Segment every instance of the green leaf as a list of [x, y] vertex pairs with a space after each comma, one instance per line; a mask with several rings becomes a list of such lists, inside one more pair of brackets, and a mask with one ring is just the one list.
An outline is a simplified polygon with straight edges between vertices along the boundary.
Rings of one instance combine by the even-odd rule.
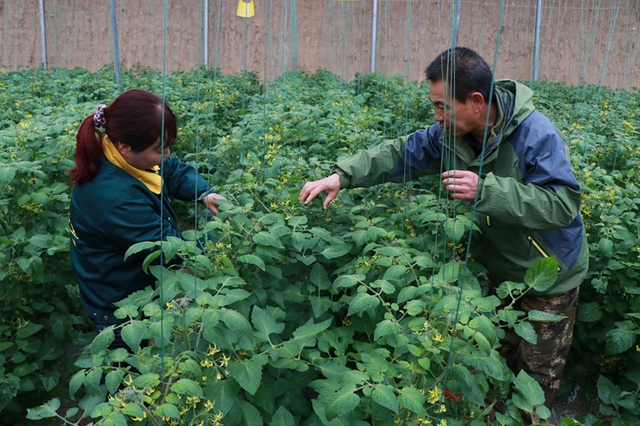
[[[155, 387], [160, 383], [159, 379], [159, 375], [155, 373], [147, 373], [139, 376], [135, 378], [131, 384], [137, 388]], [[125, 380], [129, 382], [132, 376], [129, 374]]]
[[296, 232], [295, 232], [291, 234], [290, 238], [290, 242], [297, 251], [301, 253], [304, 252], [305, 247], [306, 243], [306, 239], [305, 234]]
[[158, 417], [167, 417], [176, 419], [180, 419], [180, 415], [179, 411], [175, 405], [169, 403], [165, 403], [160, 406], [154, 411], [154, 415]]
[[222, 316], [222, 320], [225, 324], [228, 327], [239, 334], [252, 335], [252, 328], [248, 320], [242, 315], [234, 310], [225, 310]]
[[56, 412], [60, 406], [60, 400], [57, 398], [55, 398], [42, 405], [38, 407], [31, 409], [27, 409], [27, 418], [31, 420], [38, 420], [52, 417], [56, 416]]
[[599, 242], [599, 248], [601, 255], [608, 258], [612, 257], [613, 253], [613, 243], [610, 239], [601, 238]]
[[117, 369], [119, 370], [114, 370], [109, 372], [106, 376], [105, 380], [105, 384], [110, 394], [115, 394], [119, 387], [126, 372], [126, 371], [122, 369]]
[[96, 368], [88, 372], [84, 380], [84, 384], [91, 394], [96, 394], [100, 385], [100, 381], [103, 374], [101, 368]]
[[122, 329], [121, 334], [122, 338], [127, 345], [133, 350], [137, 352], [140, 348], [140, 344], [147, 330], [146, 324], [141, 321], [133, 321], [132, 323], [125, 325]]
[[203, 374], [202, 375], [202, 370], [199, 364], [193, 359], [187, 359], [186, 361], [182, 362], [179, 363], [178, 368], [179, 369], [185, 372], [187, 372], [191, 373], [197, 378], [201, 377]]
[[43, 325], [38, 324], [30, 322], [24, 326], [18, 329], [17, 334], [16, 332], [16, 337], [22, 339], [26, 338], [36, 333], [43, 328]]
[[536, 261], [532, 267], [525, 273], [525, 284], [530, 287], [539, 292], [543, 292], [547, 290], [555, 283], [558, 272], [558, 267], [556, 257], [547, 257]]
[[126, 418], [122, 412], [118, 411], [113, 411], [109, 416], [107, 421], [104, 422], [107, 424], [112, 424], [115, 426], [128, 426], [128, 423]]
[[402, 288], [398, 294], [397, 303], [400, 304], [408, 300], [413, 299], [417, 294], [418, 296], [418, 288], [413, 286], [408, 286], [403, 288]]
[[381, 280], [377, 280], [372, 283], [371, 282], [371, 287], [376, 288], [380, 288], [384, 294], [391, 294], [395, 293], [396, 289], [389, 281], [383, 279]]
[[48, 392], [52, 390], [59, 382], [59, 376], [51, 374], [52, 375], [42, 375], [40, 376], [40, 380], [42, 384], [44, 389]]
[[270, 233], [266, 232], [261, 232], [253, 236], [252, 240], [257, 244], [265, 246], [268, 246], [281, 249], [284, 248], [281, 243], [279, 239], [274, 235]]
[[152, 248], [160, 244], [158, 243], [160, 242], [140, 242], [142, 243], [137, 243], [131, 246], [125, 253], [124, 260], [127, 260], [127, 258], [133, 255]]
[[269, 426], [294, 426], [295, 422], [294, 418], [290, 412], [283, 406], [280, 406], [276, 412], [273, 416]]
[[528, 311], [528, 320], [531, 321], [555, 322], [558, 322], [568, 317], [560, 315], [555, 315], [550, 313], [534, 310]]
[[181, 395], [190, 396], [194, 396], [200, 398], [204, 398], [204, 394], [202, 388], [194, 381], [190, 379], [180, 379], [175, 384], [171, 386], [171, 390], [177, 394]]
[[104, 402], [95, 406], [91, 413], [91, 417], [96, 418], [102, 417], [106, 417], [107, 416], [113, 412], [113, 407], [108, 403]]
[[15, 345], [14, 344], [13, 342], [3, 341], [5, 342], [0, 342], [0, 352], [1, 352]]
[[325, 409], [325, 413], [326, 417], [329, 421], [353, 411], [358, 405], [361, 399], [354, 393], [355, 389], [353, 386], [349, 386], [340, 390], [332, 397], [328, 400]]
[[470, 327], [478, 332], [483, 334], [487, 339], [492, 347], [496, 342], [497, 338], [496, 333], [496, 327], [490, 319], [483, 315], [474, 318], [470, 321], [469, 326]]
[[548, 419], [551, 415], [551, 411], [544, 405], [542, 405], [536, 408], [536, 412], [539, 417], [544, 420]]
[[390, 320], [384, 320], [377, 324], [374, 335], [374, 340], [378, 340], [380, 338], [384, 336], [390, 335], [394, 335], [400, 333], [403, 327], [398, 323], [394, 321]]
[[609, 355], [618, 354], [624, 352], [633, 346], [637, 336], [640, 332], [636, 327], [634, 323], [630, 321], [622, 321], [614, 323], [617, 327], [607, 332], [606, 348], [605, 353]]
[[322, 322], [315, 324], [311, 318], [305, 324], [301, 326], [293, 332], [293, 336], [295, 340], [308, 341], [309, 339], [313, 339], [320, 333], [328, 328], [332, 321], [332, 317]]
[[5, 167], [0, 167], [0, 184], [4, 187], [10, 184], [14, 177], [16, 172], [16, 168], [9, 166]]
[[398, 399], [399, 404], [405, 408], [421, 417], [425, 417], [425, 411], [423, 406], [425, 401], [423, 394], [416, 389], [412, 387], [404, 387], [400, 392]]
[[238, 399], [238, 393], [240, 389], [237, 383], [233, 380], [223, 380], [221, 381], [211, 382], [207, 385], [206, 392], [207, 399], [211, 401], [215, 401], [215, 408], [220, 410], [222, 413], [226, 415], [232, 407], [236, 399]]
[[517, 323], [514, 327], [514, 331], [521, 337], [528, 342], [532, 344], [537, 344], [537, 338], [536, 333], [532, 325], [526, 321], [522, 321]]
[[385, 280], [392, 281], [397, 280], [401, 278], [406, 274], [407, 270], [406, 266], [400, 265], [395, 265], [386, 270], [384, 277]]
[[499, 360], [499, 356], [495, 350], [492, 350], [491, 356], [480, 356], [476, 355], [467, 357], [463, 355], [461, 358], [465, 360], [465, 364], [477, 369], [498, 380], [504, 380], [504, 373], [503, 366]]
[[340, 244], [338, 245], [332, 245], [327, 248], [320, 254], [324, 256], [328, 259], [333, 259], [337, 258], [342, 257], [349, 253], [353, 245]]
[[144, 412], [142, 408], [138, 404], [134, 403], [126, 403], [123, 409], [122, 408], [122, 413], [130, 416], [133, 417], [143, 418], [144, 416]]
[[245, 255], [238, 257], [237, 261], [244, 263], [255, 265], [263, 271], [265, 271], [265, 264], [263, 260], [259, 257], [255, 255], [252, 255], [248, 254], [250, 255]]
[[238, 401], [241, 407], [243, 418], [242, 426], [263, 426], [264, 424], [261, 416], [259, 411], [250, 402], [244, 401]]
[[321, 290], [326, 290], [330, 288], [331, 282], [325, 270], [320, 263], [316, 263], [312, 269], [309, 277], [311, 282], [317, 286]]
[[452, 380], [457, 380], [465, 384], [462, 388], [462, 394], [472, 402], [480, 406], [485, 406], [485, 394], [481, 392], [473, 376], [467, 367], [463, 365], [457, 364], [450, 368]]
[[513, 397], [513, 401], [516, 406], [522, 410], [531, 413], [533, 412], [535, 406], [544, 404], [545, 400], [544, 392], [538, 383], [523, 370], [521, 370], [514, 382], [516, 392]]
[[85, 370], [81, 370], [75, 374], [71, 380], [69, 384], [69, 393], [71, 398], [73, 399], [74, 394], [78, 391], [79, 388], [83, 385], [85, 377]]
[[38, 234], [33, 236], [28, 240], [30, 244], [31, 244], [36, 247], [41, 248], [49, 248], [53, 243], [53, 239], [50, 235]]
[[254, 306], [252, 314], [252, 321], [256, 329], [263, 334], [265, 338], [264, 340], [268, 340], [268, 335], [272, 333], [276, 333], [277, 334], [283, 331], [285, 326], [284, 323], [277, 324], [275, 320], [266, 312], [258, 306]]
[[577, 316], [577, 320], [583, 322], [594, 322], [598, 321], [603, 317], [603, 313], [598, 302], [595, 301], [579, 306]]
[[344, 287], [344, 288], [351, 287], [366, 279], [366, 275], [357, 274], [359, 275], [344, 275], [337, 278], [334, 282], [335, 287], [339, 288]]
[[375, 402], [397, 414], [399, 413], [399, 408], [398, 401], [394, 393], [394, 387], [387, 385], [378, 384], [373, 391], [372, 398]]
[[113, 341], [115, 337], [114, 335], [113, 326], [111, 326], [98, 333], [91, 346], [91, 351], [92, 355], [96, 355], [103, 351], [107, 349], [107, 348]]
[[348, 314], [350, 316], [356, 314], [361, 316], [364, 311], [375, 308], [380, 304], [380, 300], [376, 297], [365, 293], [358, 293], [352, 300], [349, 305]]
[[410, 300], [405, 306], [408, 315], [413, 316], [414, 316], [418, 315], [422, 313], [426, 306], [425, 302], [421, 300]]
[[484, 335], [480, 333], [475, 333], [473, 337], [478, 345], [479, 349], [487, 355], [491, 355], [492, 346]]
[[308, 223], [308, 218], [305, 216], [292, 216], [288, 221], [289, 226], [294, 227]]
[[252, 395], [254, 395], [259, 386], [262, 379], [262, 366], [252, 361], [245, 361], [243, 362], [232, 362], [228, 364], [227, 369], [232, 378], [234, 378], [242, 388]]

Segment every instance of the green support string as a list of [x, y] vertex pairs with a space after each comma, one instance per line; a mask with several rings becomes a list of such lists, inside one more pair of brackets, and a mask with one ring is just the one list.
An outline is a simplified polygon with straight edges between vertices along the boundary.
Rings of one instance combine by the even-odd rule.
[[[193, 180], [197, 182], [198, 170], [198, 163], [200, 135], [199, 119], [200, 115], [200, 83], [201, 71], [202, 47], [203, 19], [199, 19], [198, 43], [197, 56], [197, 74], [196, 97], [196, 144], [194, 168], [195, 179]], [[197, 185], [194, 189], [194, 220], [193, 229], [198, 230], [198, 190]], [[194, 300], [197, 304], [197, 277], [198, 275], [197, 262], [194, 262]], [[198, 249], [198, 244], [197, 239], [194, 242], [194, 253], [197, 253]], [[200, 3], [200, 11], [203, 12], [204, 8], [204, 4], [202, 0]], [[203, 13], [199, 13], [199, 16], [203, 17]]]
[[623, 0], [619, 0], [618, 6], [611, 33], [606, 54], [601, 78], [600, 83], [597, 94], [592, 116], [591, 124], [588, 132], [587, 141], [585, 145], [585, 150], [582, 163], [580, 170], [580, 177], [579, 181], [582, 182], [584, 168], [591, 138], [591, 135], [596, 112], [598, 107], [599, 100], [606, 71], [609, 54], [614, 34], [620, 8], [621, 2]]
[[[443, 389], [446, 389], [446, 384], [448, 377], [453, 350], [453, 345], [456, 328], [459, 317], [459, 312], [461, 304], [464, 283], [466, 278], [467, 268], [467, 262], [470, 252], [473, 230], [473, 225], [475, 222], [475, 218], [478, 199], [478, 192], [476, 192], [473, 207], [471, 219], [471, 223], [465, 256], [465, 260], [462, 272], [462, 278], [460, 281], [459, 294], [453, 328], [451, 341], [448, 353], [447, 365], [443, 382]], [[501, 32], [502, 21], [504, 9], [504, 0], [502, 0], [501, 7], [495, 53], [494, 60], [494, 70], [496, 66], [498, 56]], [[482, 172], [486, 145], [483, 143], [481, 154], [481, 158], [478, 175], [482, 177]], [[485, 130], [482, 141], [486, 140], [488, 132], [489, 114], [487, 114], [485, 125]], [[494, 89], [494, 82], [492, 82], [488, 104], [491, 105]], [[438, 421], [439, 419], [441, 413], [438, 413]]]
[[[164, 151], [165, 131], [164, 133], [165, 118], [166, 82], [167, 39], [168, 0], [165, 0], [164, 9], [164, 38], [163, 42], [164, 52], [163, 58], [162, 93], [162, 120], [161, 147], [163, 153]], [[165, 384], [164, 375], [164, 306], [162, 306], [161, 315], [161, 326], [160, 324], [161, 335], [160, 339], [161, 345], [161, 379], [163, 392]], [[162, 206], [160, 216], [160, 230], [161, 234], [160, 247], [160, 265], [163, 265], [163, 251], [164, 219], [163, 215], [164, 209], [164, 190], [161, 189], [160, 202]], [[164, 298], [164, 288], [163, 283], [164, 271], [162, 267], [160, 270], [160, 295], [161, 305]], [[160, 176], [164, 179], [164, 160], [161, 164]]]

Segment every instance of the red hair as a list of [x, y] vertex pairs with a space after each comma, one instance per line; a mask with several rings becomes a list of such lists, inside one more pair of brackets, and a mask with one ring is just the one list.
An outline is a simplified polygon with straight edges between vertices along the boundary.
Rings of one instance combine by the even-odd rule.
[[[162, 99], [156, 95], [141, 89], [134, 89], [125, 92], [118, 96], [104, 111], [104, 117], [106, 121], [105, 132], [111, 141], [124, 143], [130, 146], [133, 151], [139, 152], [144, 150], [156, 142], [161, 135], [162, 123], [163, 118]], [[94, 125], [94, 113], [84, 120], [79, 129], [76, 138], [77, 144], [75, 156], [76, 166], [68, 172], [72, 174], [70, 185], [91, 181], [95, 177], [102, 152], [102, 141], [104, 134]], [[164, 108], [164, 130], [165, 134], [164, 147], [170, 147], [174, 142], [177, 135], [177, 122], [175, 116], [165, 101]]]

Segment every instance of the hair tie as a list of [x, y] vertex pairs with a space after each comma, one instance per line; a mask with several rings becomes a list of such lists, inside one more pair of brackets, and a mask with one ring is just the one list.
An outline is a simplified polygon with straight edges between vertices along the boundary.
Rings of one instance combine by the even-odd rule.
[[101, 127], [105, 128], [106, 126], [106, 120], [104, 114], [104, 112], [107, 107], [105, 104], [98, 104], [93, 118], [95, 127]]

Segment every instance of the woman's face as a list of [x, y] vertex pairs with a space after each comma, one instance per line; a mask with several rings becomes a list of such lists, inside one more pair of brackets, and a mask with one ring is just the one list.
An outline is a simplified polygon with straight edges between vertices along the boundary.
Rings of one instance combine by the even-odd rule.
[[158, 139], [150, 146], [142, 151], [137, 152], [130, 149], [130, 147], [125, 145], [125, 147], [129, 149], [120, 150], [121, 155], [129, 165], [142, 170], [150, 169], [161, 164], [164, 159], [170, 156], [170, 147], [162, 147], [162, 142], [160, 136]]

